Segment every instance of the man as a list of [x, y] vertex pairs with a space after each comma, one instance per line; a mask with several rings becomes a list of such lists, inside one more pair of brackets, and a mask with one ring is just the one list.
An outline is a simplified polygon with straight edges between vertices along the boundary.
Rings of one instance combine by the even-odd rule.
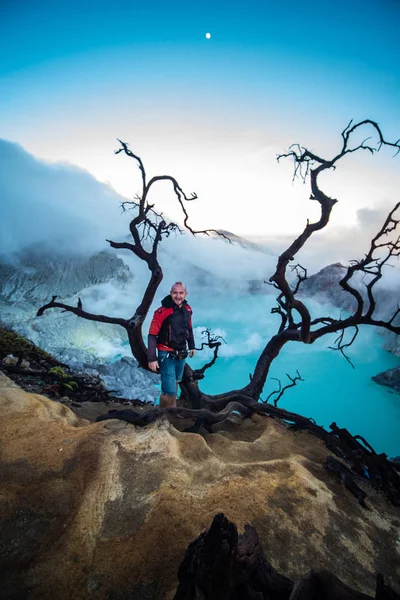
[[[162, 300], [162, 306], [155, 311], [150, 327], [148, 339], [148, 367], [154, 372], [160, 371], [161, 377], [161, 385], [160, 406], [163, 408], [176, 407], [176, 397], [178, 384], [182, 379], [187, 351], [189, 347], [189, 356], [193, 357], [195, 350], [192, 322], [192, 310], [186, 300], [187, 292], [185, 285], [181, 282], [175, 282], [172, 287], [169, 295]], [[158, 353], [158, 361], [156, 355], [156, 349]]]

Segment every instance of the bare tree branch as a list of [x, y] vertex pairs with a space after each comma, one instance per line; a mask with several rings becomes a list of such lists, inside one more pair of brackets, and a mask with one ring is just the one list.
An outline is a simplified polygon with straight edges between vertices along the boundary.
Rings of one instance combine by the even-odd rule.
[[279, 314], [281, 317], [281, 324], [279, 328], [278, 333], [282, 333], [285, 330], [288, 319], [288, 315], [286, 310], [285, 309], [284, 311], [282, 307], [278, 305], [279, 306], [271, 308], [271, 313], [274, 314]]
[[272, 391], [263, 403], [267, 403], [270, 398], [275, 394], [278, 394], [274, 401], [274, 406], [277, 406], [278, 402], [285, 392], [288, 389], [295, 386], [298, 381], [304, 381], [301, 376], [298, 370], [296, 370], [297, 375], [295, 377], [291, 377], [289, 374], [285, 374], [291, 382], [291, 383], [282, 388], [281, 381], [275, 378], [270, 378], [278, 381], [279, 385], [278, 390]]
[[345, 349], [350, 347], [354, 342], [359, 332], [359, 329], [357, 325], [354, 326], [355, 331], [350, 341], [346, 343], [343, 343], [344, 336], [345, 330], [343, 329], [340, 333], [340, 335], [336, 338], [335, 342], [336, 346], [329, 346], [329, 349], [336, 351], [340, 351], [340, 352], [349, 363], [354, 370], [354, 365], [351, 361], [347, 354], [346, 355]]
[[297, 265], [291, 266], [291, 272], [295, 271], [296, 272], [297, 280], [296, 284], [293, 290], [293, 296], [297, 293], [299, 289], [301, 284], [307, 279], [307, 270], [303, 266], [298, 263]]
[[[121, 145], [122, 147], [114, 151], [115, 154], [118, 154], [124, 151], [126, 155], [132, 158], [138, 162], [139, 168], [141, 172], [142, 180], [142, 199], [145, 195], [146, 183], [146, 175], [144, 167], [142, 161], [139, 156], [136, 155], [129, 149], [128, 144], [119, 139], [117, 140]], [[144, 204], [140, 206], [140, 212], [143, 211]]]
[[269, 394], [265, 400], [260, 399], [262, 403], [266, 404], [269, 400], [274, 394], [278, 394], [280, 393], [282, 388], [281, 381], [277, 378], [275, 378], [271, 377], [270, 379], [278, 382], [278, 389], [273, 391]]
[[196, 348], [196, 350], [201, 351], [206, 347], [208, 347], [214, 351], [212, 360], [204, 365], [202, 368], [194, 370], [194, 379], [202, 379], [206, 370], [212, 367], [215, 363], [218, 357], [218, 352], [222, 342], [226, 343], [223, 337], [212, 333], [208, 327], [206, 330], [202, 331], [202, 335], [207, 336], [207, 341], [202, 343], [200, 348]]
[[[152, 177], [146, 184], [146, 173], [142, 161], [137, 155], [133, 154], [126, 143], [118, 140], [121, 144], [122, 148], [114, 152], [117, 154], [124, 151], [126, 155], [137, 161], [142, 174], [142, 193], [139, 204], [139, 215], [140, 221], [144, 219], [148, 212], [153, 209], [153, 205], [149, 205], [147, 201], [147, 197], [152, 186], [159, 181], [171, 181], [173, 189], [184, 216], [184, 226], [188, 231], [194, 235], [199, 234], [210, 235], [210, 233], [214, 233], [231, 243], [230, 238], [223, 233], [215, 229], [195, 230], [188, 224], [189, 216], [185, 207], [184, 202], [189, 202], [198, 199], [197, 193], [192, 192], [190, 196], [187, 196], [175, 178], [169, 175], [161, 175]], [[138, 221], [135, 225], [139, 223]]]
[[[364, 316], [367, 318], [371, 318], [376, 307], [376, 302], [373, 293], [373, 287], [382, 277], [382, 268], [387, 265], [389, 260], [394, 257], [397, 258], [400, 256], [400, 235], [392, 239], [385, 239], [395, 232], [400, 220], [395, 218], [394, 215], [400, 206], [399, 201], [390, 212], [381, 228], [371, 242], [370, 248], [363, 260], [353, 261], [343, 279], [339, 282], [342, 288], [352, 294], [357, 301], [357, 309], [355, 314], [360, 318], [364, 311], [364, 302], [360, 292], [351, 285], [350, 280], [356, 272], [361, 272], [371, 277], [366, 285], [368, 301], [368, 306]], [[381, 253], [376, 255], [377, 251]], [[387, 323], [391, 324], [392, 320]]]
[[41, 307], [37, 312], [37, 317], [42, 316], [45, 311], [51, 308], [61, 308], [66, 312], [70, 312], [80, 317], [82, 317], [88, 320], [102, 322], [111, 324], [120, 325], [126, 327], [127, 322], [125, 319], [109, 317], [104, 315], [99, 315], [93, 314], [83, 310], [82, 308], [79, 308], [79, 304], [80, 300], [78, 300], [78, 306], [74, 307], [63, 303], [57, 302], [56, 301], [57, 296], [53, 296], [51, 301], [47, 304]]

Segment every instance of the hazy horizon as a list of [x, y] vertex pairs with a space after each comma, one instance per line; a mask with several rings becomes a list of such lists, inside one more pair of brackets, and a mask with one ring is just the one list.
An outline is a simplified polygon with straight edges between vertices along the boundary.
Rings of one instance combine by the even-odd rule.
[[[122, 239], [130, 235], [128, 225], [132, 213], [121, 213], [120, 202], [126, 200], [108, 186], [99, 182], [89, 173], [72, 165], [49, 163], [31, 155], [18, 145], [0, 139], [0, 160], [5, 168], [0, 183], [0, 191], [4, 200], [0, 228], [0, 253], [7, 255], [35, 244], [43, 244], [60, 252], [92, 253], [109, 247], [105, 239]], [[387, 204], [374, 209], [360, 209], [356, 214], [356, 224], [347, 227], [335, 226], [331, 223], [321, 232], [315, 233], [296, 257], [308, 268], [310, 274], [331, 263], [348, 261], [362, 257], [369, 247], [370, 240], [377, 232], [391, 207]], [[263, 245], [266, 253], [253, 253], [251, 258], [239, 258], [239, 243], [230, 246], [222, 242], [218, 247], [218, 255], [221, 260], [220, 272], [226, 269], [225, 278], [236, 277], [241, 259], [250, 275], [255, 273], [260, 279], [272, 273], [278, 253], [291, 243], [303, 230], [304, 223], [302, 228], [292, 234], [258, 236], [254, 234], [243, 236], [236, 231], [230, 232], [251, 241]], [[174, 244], [190, 263], [192, 253], [196, 261], [212, 264], [216, 259], [215, 250], [210, 245], [210, 240], [200, 235], [196, 241], [189, 235], [175, 239]], [[191, 223], [192, 208], [197, 200], [187, 205]], [[168, 192], [171, 202], [177, 204], [171, 188]], [[393, 273], [389, 272], [388, 277], [393, 279]]]

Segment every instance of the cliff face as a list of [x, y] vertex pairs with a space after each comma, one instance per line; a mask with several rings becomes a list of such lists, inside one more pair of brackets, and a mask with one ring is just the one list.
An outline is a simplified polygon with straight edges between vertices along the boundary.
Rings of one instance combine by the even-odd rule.
[[327, 302], [345, 310], [352, 310], [355, 306], [355, 301], [353, 297], [342, 289], [339, 285], [339, 281], [344, 277], [347, 269], [339, 263], [335, 263], [322, 269], [317, 273], [311, 276], [301, 284], [300, 291], [301, 295], [314, 298], [323, 302]]
[[400, 550], [397, 543], [399, 512], [370, 489], [370, 510], [363, 509], [347, 491], [323, 469], [322, 463], [328, 452], [321, 442], [308, 434], [294, 434], [272, 419], [258, 417], [232, 427], [230, 432], [201, 435], [180, 432], [165, 421], [141, 429], [113, 420], [92, 424], [80, 419], [64, 406], [40, 396], [26, 393], [2, 376], [0, 380], [1, 457], [0, 564], [0, 585], [5, 597], [41, 599], [103, 599], [158, 600], [172, 598], [177, 582], [177, 570], [188, 544], [209, 526], [215, 513], [222, 511], [242, 529], [247, 521], [256, 527], [266, 556], [279, 571], [294, 578], [314, 567], [328, 568], [355, 589], [373, 594], [375, 571], [380, 570], [394, 587], [400, 576]]
[[62, 255], [43, 253], [33, 250], [25, 250], [14, 257], [15, 261], [11, 263], [0, 258], [0, 294], [6, 302], [15, 302], [24, 301], [34, 303], [37, 307], [40, 302], [48, 302], [54, 294], [64, 298], [75, 295], [81, 290], [95, 284], [106, 282], [112, 279], [123, 282], [132, 277], [129, 270], [119, 258], [109, 252], [101, 252], [92, 256], [85, 257], [80, 255], [66, 257]]

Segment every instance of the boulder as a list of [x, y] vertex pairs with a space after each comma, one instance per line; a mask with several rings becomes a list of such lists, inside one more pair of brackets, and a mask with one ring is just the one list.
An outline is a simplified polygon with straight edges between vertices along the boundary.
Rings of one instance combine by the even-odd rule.
[[400, 569], [400, 548], [398, 544], [399, 511], [372, 489], [368, 489], [368, 509], [361, 507], [350, 493], [324, 469], [323, 463], [329, 452], [321, 442], [306, 432], [291, 433], [284, 424], [270, 418], [257, 416], [238, 424], [231, 423], [230, 430], [202, 435], [181, 432], [167, 421], [159, 421], [141, 429], [121, 421], [109, 420], [92, 424], [78, 417], [66, 406], [39, 395], [26, 393], [4, 376], [0, 376], [0, 417], [1, 421], [0, 458], [0, 588], [4, 598], [57, 599], [172, 600], [177, 586], [177, 572], [187, 546], [209, 526], [216, 512], [222, 512], [242, 530], [247, 522], [256, 528], [265, 554], [275, 569], [294, 580], [311, 568], [328, 569], [353, 589], [374, 595], [376, 571], [382, 572], [386, 581], [399, 591]]
[[[2, 364], [11, 366], [15, 366], [17, 365], [19, 360], [18, 357], [15, 357], [11, 354], [2, 359]], [[22, 359], [20, 364], [20, 368], [23, 369], [27, 369], [30, 367], [30, 363], [26, 359]]]

